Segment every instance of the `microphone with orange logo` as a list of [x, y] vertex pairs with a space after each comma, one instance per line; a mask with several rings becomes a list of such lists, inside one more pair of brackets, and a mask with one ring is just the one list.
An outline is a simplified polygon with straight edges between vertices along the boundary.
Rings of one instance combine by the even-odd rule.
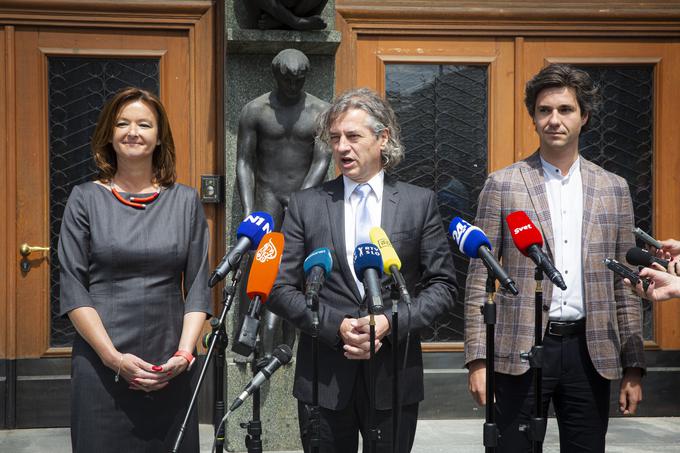
[[277, 275], [284, 247], [284, 235], [279, 232], [270, 232], [263, 237], [258, 248], [252, 263], [247, 284], [246, 294], [251, 301], [248, 311], [245, 316], [236, 340], [232, 347], [233, 352], [248, 357], [255, 347], [260, 320], [260, 313], [262, 306], [266, 301], [272, 288]]

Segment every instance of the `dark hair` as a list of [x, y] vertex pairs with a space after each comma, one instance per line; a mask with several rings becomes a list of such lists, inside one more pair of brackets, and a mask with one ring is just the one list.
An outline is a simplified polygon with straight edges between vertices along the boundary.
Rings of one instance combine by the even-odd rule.
[[573, 88], [582, 116], [588, 115], [588, 119], [581, 129], [583, 131], [587, 130], [591, 119], [594, 113], [599, 109], [601, 102], [601, 97], [599, 87], [595, 85], [587, 72], [567, 64], [551, 64], [543, 69], [527, 82], [525, 89], [525, 104], [529, 114], [533, 118], [535, 114], [536, 100], [539, 93], [546, 88], [562, 87]]
[[400, 140], [400, 131], [395, 114], [388, 101], [384, 99], [375, 92], [367, 88], [361, 88], [348, 91], [337, 97], [327, 110], [318, 117], [317, 137], [330, 148], [330, 128], [337, 118], [352, 109], [359, 109], [368, 113], [370, 124], [365, 125], [373, 130], [374, 135], [378, 138], [383, 131], [388, 131], [388, 141], [381, 153], [383, 169], [388, 170], [393, 168], [403, 159], [404, 153], [403, 146]]
[[306, 74], [310, 68], [310, 62], [306, 55], [302, 52], [296, 49], [284, 49], [277, 54], [272, 61], [271, 67], [274, 75], [278, 74], [285, 75], [289, 73], [297, 75], [301, 73]]
[[134, 87], [127, 87], [118, 91], [106, 102], [101, 111], [91, 142], [94, 159], [99, 172], [98, 177], [102, 182], [110, 182], [117, 170], [117, 157], [111, 141], [117, 119], [122, 109], [130, 102], [140, 101], [147, 105], [155, 114], [158, 125], [158, 138], [160, 142], [154, 150], [152, 160], [153, 182], [163, 186], [170, 186], [176, 181], [175, 156], [175, 146], [167, 114], [158, 97], [148, 91]]

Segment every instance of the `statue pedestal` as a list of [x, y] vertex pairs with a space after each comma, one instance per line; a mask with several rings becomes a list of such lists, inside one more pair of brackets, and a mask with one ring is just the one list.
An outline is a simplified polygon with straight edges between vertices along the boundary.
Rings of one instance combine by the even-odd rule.
[[[249, 28], [242, 2], [250, 0], [227, 0], [225, 6], [226, 27], [225, 94], [225, 178], [226, 243], [230, 245], [235, 241], [235, 232], [244, 217], [236, 182], [236, 149], [239, 114], [244, 105], [251, 100], [273, 89], [275, 84], [271, 68], [272, 59], [280, 51], [287, 48], [295, 48], [306, 54], [310, 61], [311, 68], [306, 76], [305, 91], [330, 103], [334, 93], [334, 73], [335, 53], [340, 41], [340, 33], [334, 30], [334, 1], [329, 1], [321, 15], [328, 25], [326, 30], [305, 32], [292, 30], [262, 30]], [[263, 385], [261, 395], [261, 417], [263, 429], [262, 438], [264, 450], [301, 450], [297, 417], [297, 402], [292, 395], [295, 362], [294, 358], [290, 364], [279, 369], [272, 377], [270, 382]], [[227, 363], [225, 371], [227, 408], [252, 378], [250, 363], [244, 363], [243, 358], [231, 352], [231, 346], [238, 332], [240, 315], [239, 307], [243, 305], [236, 300], [229, 315], [227, 330], [230, 344], [227, 354]], [[228, 420], [225, 433], [225, 450], [247, 452], [244, 441], [247, 432], [238, 425], [251, 420], [253, 399], [249, 398]], [[247, 283], [244, 278], [242, 285]]]

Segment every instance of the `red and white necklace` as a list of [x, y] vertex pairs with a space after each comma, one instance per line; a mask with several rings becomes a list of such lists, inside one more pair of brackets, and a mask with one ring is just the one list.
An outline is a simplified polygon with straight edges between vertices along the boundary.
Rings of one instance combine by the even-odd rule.
[[158, 198], [160, 194], [161, 188], [158, 189], [158, 191], [149, 196], [145, 197], [130, 197], [129, 200], [125, 199], [114, 186], [113, 182], [109, 181], [109, 187], [111, 192], [118, 201], [127, 206], [133, 207], [134, 209], [145, 210], [148, 204], [154, 201]]

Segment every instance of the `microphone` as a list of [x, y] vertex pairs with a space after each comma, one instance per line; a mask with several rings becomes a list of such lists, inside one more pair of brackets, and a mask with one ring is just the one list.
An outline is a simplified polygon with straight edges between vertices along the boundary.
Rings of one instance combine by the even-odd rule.
[[506, 221], [508, 225], [514, 244], [522, 254], [531, 258], [539, 269], [543, 271], [553, 284], [563, 290], [567, 288], [562, 276], [541, 248], [543, 245], [543, 239], [541, 234], [524, 211], [515, 211], [506, 217]]
[[284, 247], [284, 235], [279, 232], [272, 232], [266, 234], [262, 239], [251, 266], [246, 291], [247, 296], [251, 300], [248, 311], [245, 315], [237, 338], [232, 347], [232, 351], [247, 357], [255, 347], [260, 320], [260, 312], [262, 304], [266, 302], [277, 275]]
[[489, 272], [498, 280], [502, 287], [514, 295], [520, 294], [516, 284], [510, 277], [491, 252], [492, 247], [488, 238], [480, 228], [474, 226], [458, 217], [454, 217], [449, 226], [449, 233], [458, 245], [460, 251], [470, 258], [480, 258]]
[[306, 277], [306, 289], [305, 294], [307, 305], [311, 307], [312, 301], [317, 298], [326, 277], [330, 274], [333, 263], [331, 253], [328, 248], [319, 248], [315, 250], [304, 260], [303, 267]]
[[219, 282], [224, 279], [229, 272], [239, 264], [244, 253], [250, 250], [256, 250], [264, 235], [271, 232], [274, 228], [274, 222], [271, 216], [265, 212], [253, 212], [242, 221], [237, 230], [237, 241], [233, 248], [226, 254], [210, 277], [209, 282], [209, 287], [212, 288]]
[[283, 365], [288, 364], [292, 357], [292, 352], [289, 346], [285, 344], [281, 344], [272, 352], [272, 356], [267, 363], [253, 378], [247, 385], [244, 390], [233, 402], [229, 408], [230, 413], [231, 412], [238, 408], [254, 391], [259, 389], [271, 376], [271, 375]]
[[363, 283], [366, 295], [368, 300], [370, 312], [373, 314], [381, 314], [383, 310], [382, 296], [381, 292], [380, 279], [383, 273], [383, 263], [380, 251], [375, 245], [369, 243], [365, 243], [357, 246], [354, 251], [353, 256], [353, 261], [354, 269], [358, 279]]
[[651, 263], [657, 263], [666, 269], [668, 269], [669, 261], [664, 259], [659, 258], [652, 254], [648, 251], [644, 249], [636, 247], [633, 247], [628, 250], [626, 254], [626, 260], [629, 264], [647, 267], [651, 267]]
[[383, 271], [392, 277], [394, 282], [397, 286], [401, 295], [402, 300], [410, 305], [411, 301], [405, 281], [400, 271], [401, 266], [401, 262], [395, 250], [385, 232], [381, 227], [372, 227], [369, 233], [371, 242], [379, 248], [382, 257], [383, 265]]

